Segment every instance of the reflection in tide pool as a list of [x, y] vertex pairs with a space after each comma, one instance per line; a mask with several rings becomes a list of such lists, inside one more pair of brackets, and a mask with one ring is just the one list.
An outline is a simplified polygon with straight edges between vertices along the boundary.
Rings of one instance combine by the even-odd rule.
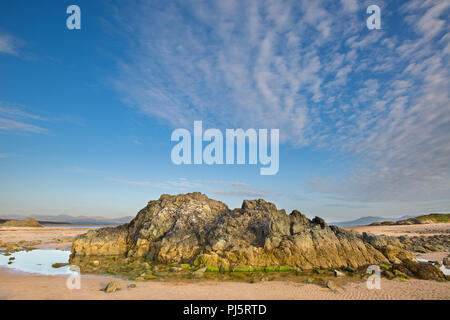
[[[6, 256], [0, 253], [0, 266], [19, 271], [47, 275], [67, 275], [73, 273], [69, 270], [69, 266], [65, 266], [60, 268], [54, 268], [51, 266], [55, 263], [67, 263], [71, 252], [67, 250], [53, 250], [38, 249], [30, 251], [20, 251], [13, 253], [9, 256]], [[14, 259], [11, 264], [7, 264], [12, 256]]]

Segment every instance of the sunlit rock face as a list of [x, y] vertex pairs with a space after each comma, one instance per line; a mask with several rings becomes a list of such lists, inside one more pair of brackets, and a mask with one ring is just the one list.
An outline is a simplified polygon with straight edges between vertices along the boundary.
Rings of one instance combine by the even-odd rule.
[[204, 266], [217, 266], [227, 270], [242, 266], [254, 267], [281, 266], [300, 267], [304, 269], [342, 267], [354, 268], [365, 265], [392, 262], [398, 262], [402, 259], [412, 257], [395, 238], [374, 236], [365, 234], [361, 235], [332, 226], [328, 226], [324, 220], [318, 217], [311, 220], [295, 209], [290, 215], [283, 210], [278, 210], [274, 204], [261, 200], [245, 200], [240, 209], [230, 210], [224, 203], [211, 199], [200, 193], [191, 193], [176, 195], [162, 195], [158, 200], [150, 201], [130, 223], [113, 228], [99, 229], [77, 237], [73, 244], [71, 259], [89, 256], [125, 256], [131, 258], [143, 258], [162, 263], [187, 263]]

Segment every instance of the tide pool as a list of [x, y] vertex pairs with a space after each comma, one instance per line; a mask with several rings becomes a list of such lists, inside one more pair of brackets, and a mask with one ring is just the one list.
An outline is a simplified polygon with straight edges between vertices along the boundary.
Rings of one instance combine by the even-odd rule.
[[[47, 275], [67, 275], [73, 273], [69, 270], [69, 266], [66, 266], [58, 268], [54, 268], [51, 266], [55, 263], [68, 263], [71, 252], [68, 250], [40, 249], [29, 251], [19, 251], [7, 256], [0, 254], [0, 267], [17, 270], [17, 271]], [[11, 258], [16, 258], [13, 260], [9, 260]], [[7, 263], [11, 261], [11, 265]]]

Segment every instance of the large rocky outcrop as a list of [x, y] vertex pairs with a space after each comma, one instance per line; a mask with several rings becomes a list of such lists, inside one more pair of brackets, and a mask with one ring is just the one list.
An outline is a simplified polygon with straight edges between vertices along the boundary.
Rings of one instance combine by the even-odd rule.
[[143, 258], [162, 263], [187, 263], [204, 266], [216, 266], [228, 269], [243, 266], [259, 267], [276, 266], [300, 267], [304, 269], [342, 267], [354, 268], [369, 264], [396, 262], [405, 258], [411, 258], [411, 254], [403, 249], [401, 243], [394, 238], [376, 236], [365, 234], [361, 235], [332, 226], [328, 226], [324, 220], [318, 217], [311, 220], [295, 209], [289, 216], [284, 210], [278, 210], [274, 204], [261, 200], [245, 200], [241, 208], [230, 210], [224, 203], [211, 199], [200, 193], [192, 193], [177, 195], [162, 195], [159, 200], [151, 201], [137, 215], [130, 223], [114, 228], [106, 228], [89, 232], [76, 238], [73, 244], [71, 261], [90, 256], [125, 256], [131, 258]]

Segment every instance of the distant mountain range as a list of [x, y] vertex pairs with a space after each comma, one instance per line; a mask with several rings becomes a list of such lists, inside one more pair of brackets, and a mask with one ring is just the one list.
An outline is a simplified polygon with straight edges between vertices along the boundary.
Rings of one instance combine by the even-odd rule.
[[[33, 218], [41, 222], [41, 224], [61, 223], [74, 224], [95, 224], [99, 225], [118, 224], [122, 224], [130, 222], [135, 217], [129, 216], [114, 218], [107, 218], [99, 216], [90, 217], [88, 216], [53, 215], [31, 215], [27, 216], [21, 215], [0, 215], [0, 220], [8, 220], [12, 219], [17, 220], [23, 220], [27, 218]], [[334, 225], [340, 227], [347, 227], [369, 225], [375, 222], [394, 221], [399, 221], [417, 217], [421, 215], [406, 215], [398, 218], [393, 218], [373, 216], [362, 217], [351, 221], [335, 222], [330, 222], [329, 225]]]
[[420, 215], [406, 215], [398, 218], [389, 218], [385, 217], [373, 216], [362, 217], [355, 220], [340, 222], [330, 222], [329, 225], [334, 225], [340, 227], [349, 227], [356, 226], [369, 225], [375, 222], [392, 221], [398, 221], [416, 217]]
[[84, 216], [57, 215], [31, 215], [27, 216], [19, 215], [1, 215], [0, 220], [8, 220], [12, 219], [17, 220], [23, 220], [27, 218], [33, 218], [46, 224], [54, 222], [56, 223], [79, 224], [94, 224], [98, 225], [117, 224], [122, 224], [130, 222], [134, 217], [130, 216], [115, 218], [108, 218], [97, 216], [92, 217]]

